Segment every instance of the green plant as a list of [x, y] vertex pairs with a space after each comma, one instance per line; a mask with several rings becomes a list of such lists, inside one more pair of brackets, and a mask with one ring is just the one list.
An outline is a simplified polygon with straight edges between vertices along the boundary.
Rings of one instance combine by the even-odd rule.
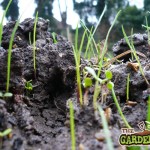
[[128, 103], [129, 97], [129, 87], [130, 79], [130, 75], [129, 73], [127, 77], [127, 81], [126, 94], [126, 100]]
[[9, 128], [7, 129], [2, 132], [0, 132], [0, 136], [1, 138], [8, 135], [13, 131], [11, 130], [13, 129]]
[[6, 90], [7, 94], [9, 91], [10, 77], [11, 64], [11, 60], [12, 48], [14, 37], [18, 27], [20, 19], [18, 19], [12, 32], [12, 33], [9, 44], [8, 52], [7, 67], [7, 77]]
[[82, 89], [81, 84], [80, 69], [80, 65], [81, 53], [82, 49], [85, 36], [85, 35], [87, 31], [85, 30], [83, 35], [81, 41], [80, 47], [78, 49], [78, 24], [76, 28], [75, 41], [75, 48], [73, 45], [73, 50], [75, 59], [76, 69], [77, 84], [77, 92], [79, 101], [81, 106], [83, 106], [83, 102]]
[[1, 45], [2, 38], [3, 28], [3, 22], [7, 12], [12, 1], [13, 0], [9, 0], [9, 2], [5, 10], [4, 11], [1, 21], [0, 26], [0, 47]]
[[54, 31], [52, 34], [53, 40], [55, 44], [59, 41], [56, 40], [56, 33]]
[[30, 91], [33, 90], [33, 86], [31, 82], [33, 81], [31, 79], [29, 82], [28, 80], [25, 84], [25, 88]]
[[69, 103], [70, 111], [70, 123], [71, 137], [71, 144], [72, 150], [76, 150], [76, 142], [75, 129], [74, 115], [74, 110], [72, 101], [70, 99]]
[[4, 100], [4, 98], [12, 97], [13, 95], [13, 94], [9, 92], [5, 92], [5, 93], [0, 92], [0, 98], [1, 96]]
[[[112, 76], [112, 72], [110, 70], [106, 70], [105, 73], [105, 77], [107, 78], [103, 79], [100, 79], [96, 74], [94, 70], [95, 69], [93, 69], [89, 67], [85, 67], [85, 68], [98, 82], [99, 84], [100, 82], [100, 85], [98, 84], [100, 86], [103, 84], [107, 84], [107, 88], [110, 90], [111, 90], [114, 101], [119, 113], [122, 118], [122, 119], [127, 127], [130, 128], [131, 128], [123, 114], [117, 99], [116, 94], [115, 96], [114, 85], [112, 81], [111, 83]], [[96, 100], [98, 97], [98, 95], [96, 95]], [[97, 92], [101, 92], [99, 91], [101, 90], [97, 91]]]
[[114, 86], [113, 81], [112, 83], [111, 81], [107, 83], [108, 90], [109, 89], [110, 89], [112, 93], [113, 98], [118, 111], [120, 115], [126, 126], [126, 127], [131, 128], [131, 127], [128, 123], [122, 112], [121, 108], [119, 104], [114, 90]]
[[107, 146], [108, 150], [114, 150], [113, 143], [112, 144], [111, 134], [109, 130], [107, 121], [103, 110], [99, 104], [98, 107], [98, 108], [101, 118], [104, 131], [104, 134], [106, 138]]
[[143, 70], [140, 62], [138, 57], [134, 46], [132, 37], [133, 33], [133, 31], [131, 31], [131, 44], [126, 34], [123, 26], [122, 27], [122, 31], [125, 39], [128, 45], [132, 52], [132, 53], [134, 56], [136, 60], [139, 65], [139, 68], [142, 75], [144, 79], [148, 86], [150, 85], [148, 80], [146, 78]]
[[36, 30], [38, 19], [38, 13], [37, 11], [36, 16], [34, 21], [34, 25], [33, 38], [33, 57], [34, 69], [34, 73], [36, 79], [36, 51], [35, 53], [36, 49]]

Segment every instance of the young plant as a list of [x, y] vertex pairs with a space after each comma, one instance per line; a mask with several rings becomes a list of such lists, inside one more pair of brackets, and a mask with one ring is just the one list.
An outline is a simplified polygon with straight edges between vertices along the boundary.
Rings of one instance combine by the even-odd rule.
[[9, 92], [5, 92], [5, 93], [0, 92], [0, 98], [1, 96], [4, 100], [4, 98], [12, 97], [13, 95], [13, 94]]
[[4, 11], [1, 21], [0, 26], [0, 47], [1, 45], [2, 38], [3, 28], [3, 22], [7, 12], [12, 1], [13, 0], [9, 0], [9, 2], [5, 10]]
[[7, 129], [2, 132], [0, 132], [0, 138], [1, 138], [8, 135], [13, 131], [11, 130], [13, 129], [9, 128]]
[[150, 86], [149, 82], [146, 78], [143, 70], [140, 62], [135, 49], [133, 42], [132, 35], [133, 35], [131, 31], [131, 44], [126, 34], [123, 26], [122, 27], [122, 31], [125, 39], [127, 43], [135, 58], [138, 64], [139, 64], [139, 68], [142, 75], [144, 79], [148, 86]]
[[34, 69], [34, 74], [36, 79], [36, 30], [38, 19], [38, 13], [37, 11], [34, 23], [34, 27], [33, 36], [33, 57]]
[[53, 31], [52, 35], [54, 43], [55, 45], [58, 41], [56, 39], [56, 33], [54, 32]]
[[119, 113], [126, 126], [126, 127], [131, 128], [131, 127], [128, 123], [122, 112], [121, 108], [118, 102], [114, 89], [114, 83], [110, 81], [110, 82], [107, 83], [108, 90], [109, 88], [111, 90], [114, 101]]
[[76, 70], [77, 84], [77, 96], [79, 100], [81, 106], [85, 105], [83, 103], [82, 89], [81, 84], [80, 70], [80, 66], [81, 52], [83, 47], [83, 43], [84, 41], [85, 35], [87, 31], [85, 30], [82, 37], [81, 43], [79, 49], [78, 46], [78, 24], [76, 28], [75, 41], [75, 47], [73, 47], [74, 56], [75, 58]]
[[[116, 94], [115, 96], [114, 86], [113, 82], [109, 81], [112, 79], [112, 72], [110, 70], [106, 70], [105, 73], [105, 77], [107, 78], [103, 79], [100, 79], [96, 74], [94, 70], [95, 69], [93, 69], [89, 67], [85, 67], [86, 70], [96, 79], [99, 84], [100, 82], [100, 85], [99, 86], [103, 84], [106, 84], [107, 82], [107, 87], [110, 91], [111, 90], [113, 98], [119, 113], [123, 120], [125, 124], [128, 128], [131, 128], [123, 114], [120, 106], [117, 99]], [[96, 100], [98, 97], [98, 95], [96, 95]], [[95, 105], [96, 105], [97, 108], [97, 101]], [[101, 91], [96, 91], [99, 92]]]
[[7, 76], [6, 89], [6, 93], [10, 92], [9, 91], [10, 77], [11, 64], [11, 60], [12, 48], [14, 37], [18, 27], [20, 19], [18, 19], [12, 32], [12, 33], [9, 44], [8, 52], [7, 67]]
[[107, 120], [105, 116], [104, 112], [100, 105], [98, 105], [98, 109], [101, 117], [103, 127], [105, 136], [106, 138], [107, 146], [108, 150], [114, 150], [113, 143], [111, 138], [111, 134], [109, 130]]
[[74, 115], [74, 110], [72, 101], [70, 99], [69, 103], [70, 111], [70, 123], [71, 137], [71, 148], [72, 150], [76, 150], [76, 142], [75, 129]]

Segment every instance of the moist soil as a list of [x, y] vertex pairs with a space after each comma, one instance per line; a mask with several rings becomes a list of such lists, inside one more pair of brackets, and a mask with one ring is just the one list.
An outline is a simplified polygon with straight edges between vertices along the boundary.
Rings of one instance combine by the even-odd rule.
[[[71, 143], [69, 117], [69, 104], [70, 99], [74, 103], [75, 121], [76, 145], [78, 150], [94, 150], [107, 149], [101, 118], [100, 116], [95, 114], [92, 104], [93, 94], [93, 87], [90, 88], [87, 97], [89, 104], [86, 106], [81, 108], [79, 104], [76, 82], [76, 70], [74, 57], [73, 53], [72, 44], [60, 35], [55, 35], [56, 42], [54, 39], [54, 35], [48, 31], [48, 21], [41, 18], [38, 18], [36, 34], [36, 68], [33, 67], [33, 41], [34, 19], [28, 18], [19, 24], [14, 40], [11, 58], [11, 65], [10, 86], [9, 91], [14, 94], [12, 98], [0, 98], [0, 130], [1, 132], [9, 128], [12, 128], [12, 133], [8, 136], [1, 138], [1, 149], [6, 150], [71, 150]], [[135, 64], [128, 64], [131, 63], [136, 63], [136, 61], [132, 61], [132, 56], [129, 54], [120, 58], [121, 63], [116, 61], [112, 64], [107, 65], [107, 69], [111, 70], [113, 74], [113, 80], [116, 94], [124, 114], [131, 126], [137, 131], [139, 130], [137, 124], [146, 120], [147, 108], [147, 101], [149, 93], [149, 88], [139, 70], [134, 67]], [[98, 100], [106, 114], [107, 110], [109, 110], [108, 122], [112, 140], [115, 149], [125, 149], [125, 147], [121, 146], [118, 141], [121, 132], [121, 128], [125, 127], [124, 123], [117, 111], [111, 92], [109, 92], [103, 103], [100, 95]], [[0, 91], [5, 92], [6, 87], [7, 65], [8, 48], [11, 35], [16, 22], [10, 22], [3, 27], [2, 43], [0, 49]], [[150, 83], [150, 51], [148, 43], [148, 39], [146, 34], [134, 34], [132, 38], [135, 48], [140, 53], [139, 58], [146, 78]], [[130, 49], [123, 38], [114, 45], [112, 49], [115, 55], [118, 55]], [[129, 100], [133, 102], [126, 104], [126, 86], [128, 73], [130, 76], [130, 85]], [[26, 88], [27, 84], [26, 83], [31, 80], [33, 86], [33, 90], [29, 90]], [[82, 58], [81, 62], [82, 66], [86, 66], [90, 63]]]

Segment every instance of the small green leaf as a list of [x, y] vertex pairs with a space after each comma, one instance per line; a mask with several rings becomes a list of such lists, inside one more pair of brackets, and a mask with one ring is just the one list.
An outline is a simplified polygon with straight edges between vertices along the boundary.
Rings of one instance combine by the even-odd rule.
[[0, 93], [0, 97], [3, 97], [3, 93], [1, 91]]
[[110, 82], [107, 83], [107, 88], [111, 90], [114, 88], [114, 83], [110, 81]]
[[106, 78], [110, 80], [111, 78], [112, 80], [112, 72], [110, 70], [106, 70], [105, 73]]
[[85, 68], [94, 78], [100, 82], [103, 81], [99, 78], [98, 78], [93, 68], [89, 67], [85, 67]]
[[90, 78], [85, 78], [84, 81], [83, 86], [86, 88], [92, 86], [92, 79]]
[[14, 95], [12, 93], [6, 92], [5, 94], [4, 92], [4, 97], [12, 97]]
[[12, 129], [10, 128], [6, 129], [5, 131], [1, 132], [0, 133], [0, 137], [2, 137], [6, 136], [12, 132]]

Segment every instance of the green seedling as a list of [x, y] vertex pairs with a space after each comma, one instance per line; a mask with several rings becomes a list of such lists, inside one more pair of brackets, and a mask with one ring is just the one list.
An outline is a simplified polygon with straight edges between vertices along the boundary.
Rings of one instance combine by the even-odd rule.
[[80, 61], [81, 57], [80, 59], [81, 55], [81, 52], [83, 47], [83, 43], [84, 41], [85, 35], [87, 31], [85, 30], [83, 35], [81, 41], [80, 47], [78, 49], [78, 24], [76, 28], [75, 41], [75, 47], [73, 47], [74, 56], [75, 58], [76, 70], [77, 84], [77, 96], [79, 100], [81, 106], [85, 105], [83, 103], [82, 89], [81, 84], [80, 69]]
[[76, 142], [75, 129], [74, 115], [74, 113], [73, 104], [71, 100], [69, 101], [70, 111], [70, 123], [71, 137], [71, 148], [72, 150], [76, 150]]
[[131, 127], [128, 123], [122, 112], [121, 108], [119, 104], [114, 90], [114, 86], [113, 82], [109, 81], [107, 84], [107, 88], [110, 90], [111, 90], [114, 101], [120, 115], [126, 126], [126, 127], [131, 128]]
[[132, 35], [133, 35], [131, 31], [131, 44], [126, 34], [123, 26], [122, 27], [122, 31], [125, 39], [128, 45], [132, 52], [132, 53], [134, 56], [136, 60], [139, 65], [139, 68], [142, 75], [144, 79], [148, 86], [150, 85], [148, 80], [146, 78], [143, 70], [140, 62], [135, 49], [133, 42]]
[[9, 45], [8, 53], [7, 66], [7, 78], [6, 89], [6, 93], [10, 92], [9, 91], [10, 77], [11, 64], [11, 60], [12, 48], [14, 37], [18, 27], [20, 19], [18, 19], [13, 30], [10, 40]]
[[149, 28], [147, 17], [145, 17], [146, 25], [147, 26], [143, 25], [141, 26], [145, 28], [146, 28], [148, 37], [148, 44], [150, 47], [150, 26]]
[[55, 45], [58, 41], [56, 39], [56, 33], [54, 32], [53, 31], [52, 35], [54, 43]]
[[38, 13], [37, 11], [34, 23], [34, 27], [33, 38], [33, 57], [34, 69], [34, 74], [36, 79], [36, 30], [38, 19]]
[[7, 12], [9, 8], [12, 1], [13, 0], [9, 0], [9, 2], [5, 10], [4, 11], [1, 21], [0, 26], [0, 47], [1, 45], [2, 38], [3, 28], [3, 22]]
[[9, 128], [7, 129], [2, 132], [0, 132], [0, 136], [1, 138], [8, 135], [13, 131], [11, 130], [13, 129]]
[[105, 116], [104, 112], [100, 105], [98, 105], [98, 110], [100, 114], [101, 118], [104, 131], [104, 134], [106, 139], [107, 145], [107, 149], [110, 150], [114, 150], [113, 143], [111, 138], [111, 134], [109, 130], [107, 120]]
[[87, 77], [86, 79], [85, 77], [83, 84], [84, 88], [88, 88], [92, 86], [92, 79]]
[[2, 149], [2, 138], [6, 136], [11, 135], [9, 134], [13, 131], [11, 130], [13, 129], [9, 128], [7, 129], [2, 132], [0, 132], [0, 149]]
[[129, 97], [129, 87], [130, 79], [130, 75], [129, 73], [127, 77], [127, 81], [126, 94], [126, 100], [128, 103]]
[[1, 96], [4, 100], [4, 98], [8, 98], [13, 96], [13, 94], [9, 92], [5, 92], [5, 93], [0, 92], [0, 98]]
[[33, 81], [31, 80], [29, 81], [27, 81], [25, 85], [25, 88], [30, 91], [33, 90], [33, 86], [31, 82]]

